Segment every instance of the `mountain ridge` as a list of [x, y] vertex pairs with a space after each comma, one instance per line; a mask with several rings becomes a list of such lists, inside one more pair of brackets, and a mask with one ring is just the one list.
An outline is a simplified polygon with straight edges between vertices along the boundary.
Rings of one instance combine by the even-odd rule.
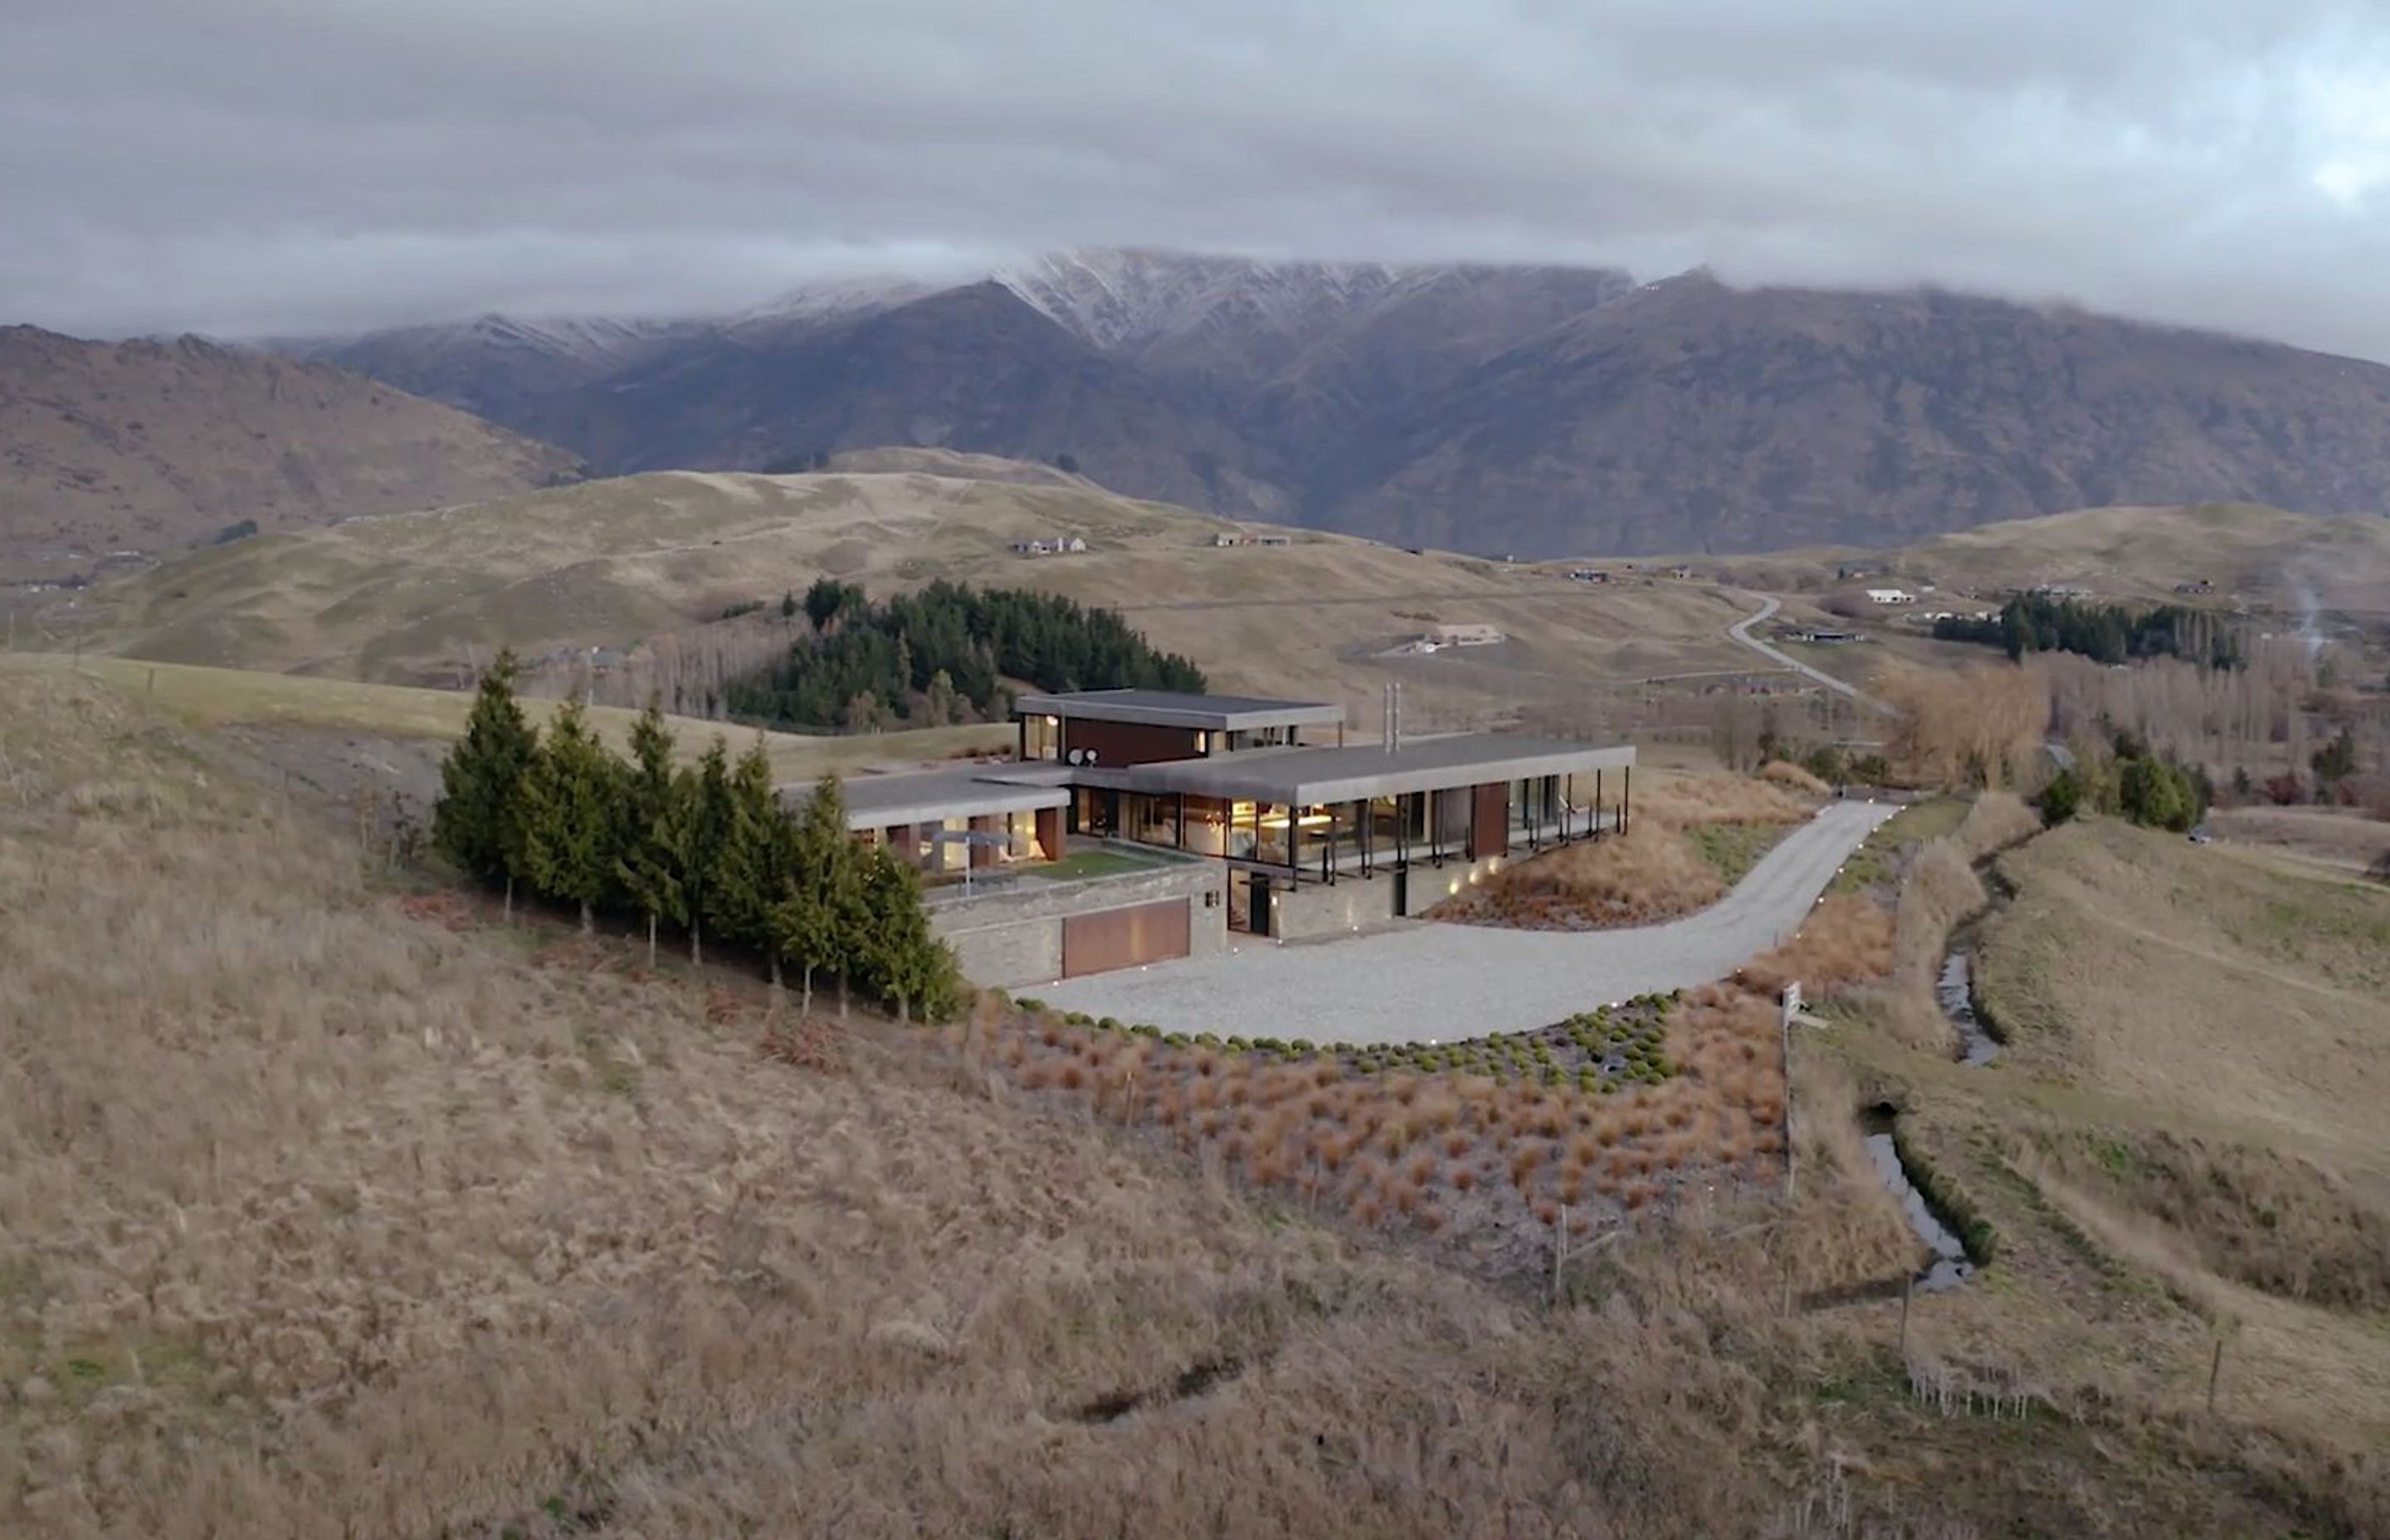
[[[661, 467], [755, 468], [814, 454], [896, 443], [1073, 464], [1119, 491], [1208, 509], [1493, 554], [1758, 549], [1831, 542], [1883, 545], [1971, 524], [2101, 503], [2248, 499], [2319, 512], [2383, 511], [2390, 473], [2390, 368], [2277, 343], [1936, 289], [1734, 289], [1702, 269], [1640, 285], [1615, 270], [1525, 265], [1276, 262], [1120, 248], [1069, 250], [944, 289], [874, 280], [807, 289], [734, 324], [699, 323], [614, 369], [578, 374], [532, 400], [469, 398], [508, 426], [573, 446], [607, 472]], [[347, 360], [375, 373], [364, 343]]]
[[70, 577], [113, 557], [156, 553], [251, 528], [271, 531], [356, 514], [466, 503], [577, 479], [585, 469], [574, 455], [359, 374], [196, 338], [98, 343], [30, 327], [0, 327], [0, 573], [24, 579]]

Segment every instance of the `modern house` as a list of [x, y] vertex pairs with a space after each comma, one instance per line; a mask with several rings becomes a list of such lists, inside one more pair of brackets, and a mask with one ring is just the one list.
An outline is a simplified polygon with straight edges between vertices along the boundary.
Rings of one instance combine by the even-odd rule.
[[1228, 933], [1285, 939], [1328, 935], [1423, 911], [1523, 853], [1624, 828], [1629, 816], [1633, 747], [1486, 733], [1405, 739], [1392, 698], [1387, 729], [1375, 742], [1347, 743], [1343, 707], [1330, 703], [1123, 689], [1021, 696], [1014, 703], [1018, 760], [847, 781], [848, 827], [952, 883], [1062, 860], [1073, 841], [1100, 841], [1136, 868], [1133, 896], [1107, 882], [1001, 885], [973, 899], [968, 928], [933, 902], [932, 918], [978, 982], [1017, 985], [1219, 948]]
[[1494, 624], [1484, 622], [1431, 623], [1420, 639], [1436, 648], [1497, 645], [1506, 641], [1505, 635]]
[[1916, 601], [1916, 596], [1903, 589], [1870, 587], [1865, 590], [1866, 597], [1872, 603], [1880, 605], [1899, 605], [1911, 604]]

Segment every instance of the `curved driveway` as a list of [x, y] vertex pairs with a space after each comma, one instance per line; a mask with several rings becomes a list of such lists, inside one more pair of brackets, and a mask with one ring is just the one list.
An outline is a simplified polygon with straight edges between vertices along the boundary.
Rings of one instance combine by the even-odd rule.
[[1770, 660], [1854, 700], [1880, 711], [1890, 710], [1882, 702], [1864, 693], [1847, 682], [1816, 668], [1751, 634], [1751, 627], [1773, 616], [1780, 607], [1780, 602], [1773, 597], [1761, 596], [1762, 609], [1727, 628], [1727, 634], [1731, 639]]
[[1539, 1028], [1600, 1004], [1712, 982], [1792, 934], [1850, 852], [1897, 808], [1893, 803], [1835, 802], [1784, 839], [1719, 904], [1678, 921], [1629, 930], [1575, 932], [1521, 930], [1415, 920], [1349, 939], [1291, 944], [1250, 942], [1229, 954], [1095, 975], [1020, 992], [1063, 1008], [1173, 1030], [1362, 1044], [1441, 1041]]

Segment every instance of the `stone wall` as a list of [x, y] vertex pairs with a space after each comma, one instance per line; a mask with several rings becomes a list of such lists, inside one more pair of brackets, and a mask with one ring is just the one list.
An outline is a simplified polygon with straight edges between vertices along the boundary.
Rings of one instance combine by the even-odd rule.
[[[1394, 918], [1394, 899], [1397, 880], [1391, 868], [1381, 868], [1372, 877], [1346, 871], [1332, 885], [1313, 879], [1291, 891], [1279, 890], [1276, 902], [1277, 936], [1284, 940], [1316, 939], [1384, 924]], [[1407, 914], [1417, 915], [1446, 898], [1459, 887], [1516, 856], [1505, 855], [1471, 861], [1451, 856], [1439, 867], [1421, 861], [1412, 864], [1407, 885]]]
[[1227, 950], [1225, 898], [1205, 906], [1205, 892], [1220, 893], [1225, 886], [1225, 868], [1215, 861], [1188, 861], [1140, 872], [1071, 882], [1051, 882], [1024, 876], [996, 891], [963, 899], [940, 899], [929, 910], [932, 930], [953, 948], [965, 979], [977, 985], [1009, 988], [1049, 982], [1060, 977], [1062, 921], [1066, 918], [1184, 896], [1189, 906], [1189, 956], [1202, 956]]

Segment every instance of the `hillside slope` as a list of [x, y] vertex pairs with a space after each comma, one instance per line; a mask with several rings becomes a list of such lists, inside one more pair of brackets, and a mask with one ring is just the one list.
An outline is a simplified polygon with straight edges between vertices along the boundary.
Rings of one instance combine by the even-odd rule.
[[[911, 471], [777, 476], [663, 471], [587, 483], [472, 507], [355, 520], [209, 549], [94, 590], [82, 604], [84, 651], [397, 683], [450, 683], [505, 645], [530, 656], [672, 638], [675, 656], [783, 644], [777, 599], [828, 573], [881, 594], [939, 579], [1045, 589], [1122, 612], [1159, 646], [1195, 658], [1221, 689], [1342, 699], [1369, 717], [1385, 679], [1407, 680], [1409, 721], [1457, 726], [1530, 699], [1583, 700], [1587, 684], [1744, 664], [1721, 631], [1745, 609], [1734, 597], [1692, 584], [1597, 589], [1541, 571], [1439, 553], [1416, 554], [1347, 537], [1304, 533], [1286, 546], [1214, 548], [1220, 520], [1074, 483], [1040, 485], [1038, 468], [1020, 467], [1020, 480], [965, 479]], [[1426, 657], [1384, 655], [1434, 622], [1495, 623], [1510, 641]], [[1064, 533], [1086, 539], [1088, 552], [1057, 559], [1018, 557], [1011, 542]], [[749, 636], [713, 622], [733, 604], [768, 601]]]
[[267, 531], [325, 522], [335, 518], [477, 501], [572, 479], [580, 473], [575, 456], [353, 373], [185, 339], [174, 342], [92, 343], [26, 327], [0, 327], [0, 572], [31, 578], [81, 571], [114, 551], [170, 551], [248, 520]]
[[1450, 395], [1391, 431], [1386, 476], [1328, 510], [1328, 523], [1388, 538], [1532, 550], [1751, 550], [1829, 542], [1884, 545], [1989, 521], [2096, 505], [2246, 499], [2312, 512], [2383, 512], [2390, 461], [2390, 368], [2249, 340], [1947, 294], [1738, 290], [1693, 274], [1586, 313], [1489, 364]]

